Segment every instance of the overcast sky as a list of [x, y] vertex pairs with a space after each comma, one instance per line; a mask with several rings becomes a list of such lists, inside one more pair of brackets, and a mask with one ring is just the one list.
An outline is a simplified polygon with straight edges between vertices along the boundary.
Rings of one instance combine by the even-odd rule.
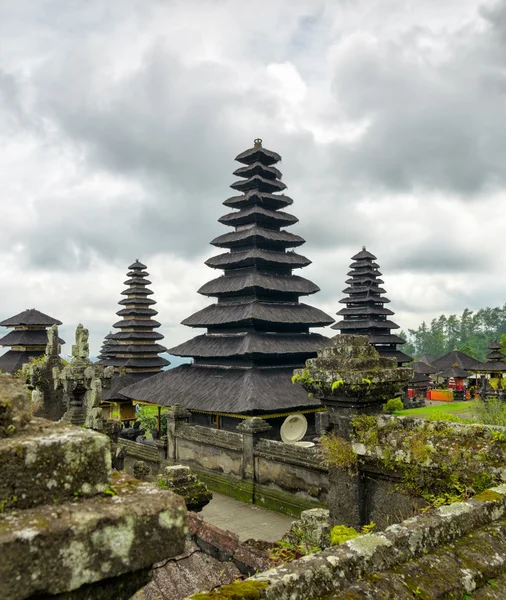
[[220, 251], [208, 242], [228, 229], [216, 220], [228, 211], [221, 203], [232, 194], [234, 157], [260, 136], [266, 147], [282, 155], [280, 169], [294, 203], [290, 209], [301, 221], [290, 229], [308, 241], [299, 251], [314, 262], [300, 273], [322, 288], [309, 302], [335, 316], [351, 257], [364, 245], [377, 256], [396, 321], [404, 330], [441, 314], [505, 304], [504, 240], [506, 223], [506, 2], [484, 3], [471, 0], [327, 0], [184, 0], [15, 0], [0, 0], [0, 253], [1, 319], [33, 307], [62, 320], [67, 355], [78, 321], [90, 329], [91, 351], [95, 355], [116, 317], [127, 266], [137, 258], [148, 265], [166, 346], [171, 347], [201, 332], [181, 326], [179, 321], [211, 302], [195, 290], [219, 274], [202, 264]]

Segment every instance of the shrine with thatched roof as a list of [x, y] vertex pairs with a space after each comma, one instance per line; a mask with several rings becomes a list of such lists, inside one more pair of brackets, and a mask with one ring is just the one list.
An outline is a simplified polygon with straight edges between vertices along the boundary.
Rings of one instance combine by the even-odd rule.
[[181, 405], [192, 412], [192, 423], [230, 429], [236, 428], [240, 417], [260, 415], [273, 421], [296, 411], [311, 413], [321, 409], [318, 400], [308, 397], [302, 388], [291, 384], [293, 369], [304, 366], [306, 359], [316, 356], [317, 349], [329, 343], [328, 337], [310, 332], [310, 328], [330, 325], [334, 320], [322, 311], [298, 300], [319, 291], [318, 286], [303, 277], [293, 274], [293, 270], [307, 266], [311, 261], [292, 250], [304, 244], [304, 238], [285, 230], [299, 221], [296, 217], [284, 211], [294, 201], [283, 193], [286, 186], [281, 180], [281, 173], [275, 166], [281, 159], [280, 155], [263, 147], [260, 139], [253, 146], [235, 158], [241, 165], [233, 174], [241, 178], [230, 186], [240, 193], [223, 202], [231, 211], [218, 220], [234, 230], [214, 238], [211, 244], [224, 251], [206, 262], [210, 268], [222, 270], [223, 274], [203, 285], [198, 292], [217, 301], [185, 319], [183, 324], [193, 328], [205, 328], [207, 332], [168, 350], [172, 354], [193, 359], [193, 364], [184, 364], [129, 387], [122, 392], [132, 399], [163, 405]]
[[[29, 363], [31, 359], [43, 356], [46, 352], [46, 347], [48, 343], [48, 328], [54, 325], [61, 325], [62, 322], [35, 309], [28, 309], [1, 322], [0, 327], [13, 328], [9, 333], [0, 339], [0, 345], [11, 349], [0, 357], [0, 373], [14, 373], [20, 369], [23, 364]], [[64, 340], [58, 339], [58, 344], [65, 344]]]
[[486, 361], [481, 364], [479, 371], [485, 373], [502, 373], [506, 372], [506, 356], [501, 352], [502, 348], [501, 344], [496, 340], [487, 346], [491, 350], [486, 356]]
[[398, 346], [406, 343], [404, 339], [391, 333], [392, 329], [399, 329], [398, 325], [388, 318], [394, 315], [393, 311], [385, 307], [390, 300], [384, 296], [385, 290], [381, 286], [383, 282], [375, 256], [367, 250], [364, 245], [361, 251], [352, 257], [351, 270], [347, 273], [350, 278], [346, 280], [347, 287], [343, 291], [347, 296], [338, 301], [347, 306], [336, 313], [343, 318], [333, 325], [332, 329], [339, 330], [341, 334], [367, 335], [370, 342], [381, 356], [395, 359], [400, 367], [413, 359], [401, 351]]
[[109, 388], [104, 390], [102, 396], [105, 401], [119, 404], [119, 417], [123, 420], [135, 419], [135, 410], [130, 400], [121, 393], [122, 388], [157, 374], [164, 367], [171, 363], [160, 355], [167, 350], [159, 342], [164, 336], [154, 330], [162, 325], [152, 317], [158, 314], [153, 307], [157, 302], [151, 298], [153, 292], [147, 286], [152, 283], [147, 279], [149, 275], [144, 264], [137, 260], [127, 268], [129, 268], [124, 284], [128, 287], [120, 294], [126, 297], [118, 302], [121, 308], [116, 314], [123, 318], [112, 326], [119, 332], [107, 334], [100, 352], [98, 364], [114, 367], [116, 374], [113, 378]]

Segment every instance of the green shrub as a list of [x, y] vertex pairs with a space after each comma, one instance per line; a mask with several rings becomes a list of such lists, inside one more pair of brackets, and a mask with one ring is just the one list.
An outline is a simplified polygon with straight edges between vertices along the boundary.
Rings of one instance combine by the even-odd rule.
[[337, 545], [360, 536], [361, 534], [354, 529], [354, 528], [343, 525], [337, 525], [333, 527], [330, 533], [330, 540], [331, 546]]
[[404, 409], [404, 405], [401, 399], [397, 397], [389, 400], [388, 401], [384, 406], [383, 404], [383, 409], [385, 412], [392, 413], [396, 412], [401, 411]]
[[497, 398], [492, 398], [486, 402], [476, 399], [473, 401], [472, 408], [473, 417], [476, 422], [488, 425], [506, 426], [506, 404]]
[[358, 458], [350, 442], [334, 434], [327, 434], [321, 438], [321, 448], [325, 461], [329, 466], [355, 473], [357, 469]]

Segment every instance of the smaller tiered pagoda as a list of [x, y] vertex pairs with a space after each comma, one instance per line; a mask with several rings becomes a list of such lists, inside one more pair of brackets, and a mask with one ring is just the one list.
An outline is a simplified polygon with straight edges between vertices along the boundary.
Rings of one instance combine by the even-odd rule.
[[152, 307], [157, 302], [150, 298], [154, 293], [147, 286], [152, 283], [146, 278], [150, 275], [146, 270], [147, 266], [136, 260], [129, 268], [127, 279], [124, 283], [128, 287], [120, 294], [126, 297], [118, 302], [122, 308], [116, 314], [123, 318], [112, 326], [119, 332], [107, 335], [102, 346], [98, 364], [114, 367], [117, 375], [113, 378], [109, 389], [104, 390], [102, 396], [105, 401], [119, 405], [119, 417], [123, 420], [135, 420], [135, 411], [131, 401], [121, 394], [121, 389], [158, 373], [171, 362], [158, 355], [167, 349], [157, 342], [164, 336], [154, 330], [162, 325], [152, 318], [159, 313]]
[[489, 373], [506, 373], [506, 357], [501, 351], [502, 347], [500, 343], [496, 340], [487, 346], [491, 350], [486, 356], [486, 360], [480, 367], [479, 371]]
[[362, 250], [352, 257], [351, 270], [347, 274], [350, 278], [346, 280], [347, 288], [342, 291], [348, 296], [338, 301], [343, 304], [347, 307], [342, 309], [336, 313], [344, 318], [333, 325], [332, 329], [339, 330], [341, 334], [365, 335], [381, 356], [394, 359], [401, 366], [412, 361], [410, 357], [396, 347], [405, 343], [404, 339], [391, 333], [391, 329], [399, 329], [398, 325], [387, 318], [395, 314], [383, 305], [391, 301], [382, 295], [387, 292], [380, 286], [384, 283], [380, 278], [379, 266], [375, 261], [376, 257], [363, 246]]
[[[54, 325], [61, 325], [60, 321], [35, 309], [28, 309], [1, 322], [0, 326], [14, 329], [0, 340], [0, 345], [11, 349], [0, 357], [0, 372], [5, 373], [13, 373], [21, 369], [22, 365], [28, 363], [30, 359], [40, 357], [45, 354], [48, 341], [48, 328]], [[58, 339], [59, 344], [65, 344], [64, 340]]]

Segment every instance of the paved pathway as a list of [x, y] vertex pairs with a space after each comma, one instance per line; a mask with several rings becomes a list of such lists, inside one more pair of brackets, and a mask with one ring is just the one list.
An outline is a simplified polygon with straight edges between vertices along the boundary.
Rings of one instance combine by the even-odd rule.
[[238, 501], [228, 496], [213, 492], [213, 499], [200, 513], [206, 521], [218, 527], [232, 532], [238, 535], [241, 541], [252, 538], [273, 542], [279, 540], [288, 530], [295, 518]]

